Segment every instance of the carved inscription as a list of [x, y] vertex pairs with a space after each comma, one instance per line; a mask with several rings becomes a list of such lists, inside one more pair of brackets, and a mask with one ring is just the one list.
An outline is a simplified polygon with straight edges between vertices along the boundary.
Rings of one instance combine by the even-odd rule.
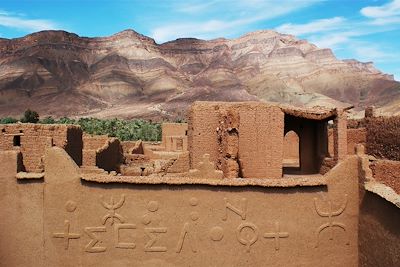
[[[122, 223], [126, 222], [125, 221], [125, 220], [120, 214], [116, 213], [116, 210], [120, 208], [121, 208], [125, 201], [125, 195], [123, 194], [120, 199], [117, 203], [114, 202], [114, 198], [111, 196], [110, 204], [103, 201], [101, 202], [104, 208], [110, 211], [102, 218], [102, 223], [104, 226], [109, 218], [111, 222], [111, 225], [113, 225], [115, 221], [115, 219], [117, 219]], [[100, 197], [103, 198], [103, 196]]]
[[187, 243], [188, 242], [190, 244], [192, 252], [197, 253], [196, 238], [195, 234], [190, 232], [189, 229], [189, 223], [186, 222], [184, 225], [180, 235], [176, 249], [176, 252], [179, 253], [182, 251], [183, 246], [186, 239], [188, 239]]
[[65, 250], [68, 250], [69, 246], [69, 243], [70, 239], [78, 239], [80, 238], [80, 234], [72, 233], [70, 233], [70, 222], [67, 220], [65, 220], [64, 223], [64, 232], [62, 233], [53, 233], [53, 237], [56, 238], [63, 238], [64, 240], [64, 246]]
[[98, 246], [95, 245], [101, 242], [100, 241], [95, 233], [102, 232], [106, 232], [106, 228], [105, 226], [101, 226], [99, 227], [85, 227], [84, 230], [87, 235], [91, 238], [89, 243], [85, 246], [85, 251], [91, 253], [95, 253], [104, 252], [106, 251], [106, 247]]
[[274, 238], [275, 242], [275, 249], [277, 252], [280, 248], [280, 238], [287, 238], [289, 237], [289, 233], [287, 232], [280, 232], [280, 227], [279, 222], [275, 222], [275, 232], [269, 233], [264, 233], [264, 238]]
[[224, 231], [222, 227], [216, 226], [212, 228], [211, 227], [210, 234], [210, 239], [213, 241], [221, 241], [223, 239], [224, 235]]
[[241, 205], [241, 207], [239, 208], [234, 206], [229, 202], [227, 198], [224, 198], [225, 204], [225, 212], [223, 217], [222, 220], [225, 221], [228, 219], [228, 209], [230, 210], [241, 217], [242, 220], [246, 220], [247, 206], [247, 200], [246, 198], [242, 198], [240, 203]]
[[[330, 235], [329, 239], [333, 241], [333, 229], [334, 227], [343, 229], [346, 235], [346, 228], [345, 224], [338, 222], [334, 221], [333, 218], [338, 216], [342, 214], [346, 208], [348, 199], [348, 195], [346, 193], [344, 202], [337, 210], [333, 211], [333, 207], [332, 202], [330, 199], [328, 202], [328, 211], [326, 212], [323, 211], [318, 207], [316, 198], [314, 198], [314, 206], [316, 211], [319, 216], [328, 218], [328, 222], [324, 224], [323, 224], [315, 231], [316, 241], [315, 247], [316, 249], [319, 245], [319, 237], [321, 232], [326, 229], [330, 229]], [[349, 240], [347, 239], [346, 245], [350, 244]]]
[[[155, 246], [159, 239], [158, 237], [160, 234], [164, 234], [167, 233], [167, 228], [165, 227], [159, 227], [157, 228], [146, 228], [144, 229], [146, 234], [150, 239], [149, 240], [145, 245], [145, 251], [148, 252], [166, 252], [167, 250], [167, 248], [163, 246]], [[183, 246], [183, 242], [182, 240], [182, 245], [180, 246]]]
[[[180, 235], [176, 249], [176, 252], [179, 253], [181, 252], [185, 241], [187, 238], [187, 243], [189, 243], [191, 247], [192, 252], [196, 253], [197, 251], [197, 239], [196, 234], [193, 228], [190, 223], [186, 222], [185, 222]], [[199, 219], [199, 215], [198, 212], [194, 211], [190, 213], [190, 217], [193, 222], [197, 221]], [[193, 197], [189, 200], [189, 204], [193, 207], [196, 207], [199, 203], [198, 199], [194, 197]]]
[[242, 244], [246, 246], [246, 249], [248, 253], [250, 252], [250, 248], [258, 239], [258, 230], [257, 226], [252, 223], [247, 222], [239, 225], [236, 232], [237, 240]]
[[114, 229], [114, 234], [115, 246], [116, 248], [129, 249], [134, 249], [136, 246], [136, 244], [132, 242], [121, 242], [120, 239], [120, 232], [122, 232], [122, 230], [127, 230], [136, 229], [136, 225], [134, 224], [129, 224], [125, 223], [127, 224], [115, 224]]

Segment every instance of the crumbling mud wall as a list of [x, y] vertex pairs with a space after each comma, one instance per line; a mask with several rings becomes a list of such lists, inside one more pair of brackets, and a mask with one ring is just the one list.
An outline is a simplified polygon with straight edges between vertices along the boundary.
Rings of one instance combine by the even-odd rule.
[[[390, 187], [395, 190], [399, 195], [400, 193], [400, 161], [380, 160], [378, 160], [373, 162], [370, 166], [371, 167], [374, 179]], [[399, 223], [400, 225], [400, 220]]]
[[371, 192], [366, 192], [361, 202], [360, 213], [359, 245], [360, 257], [360, 266], [367, 267], [374, 266], [387, 267], [400, 266], [400, 202], [398, 206]]
[[[355, 148], [356, 144], [361, 144], [365, 146], [366, 146], [367, 132], [366, 128], [362, 127], [360, 128], [348, 128], [347, 131], [347, 154], [350, 155], [354, 155], [355, 153]], [[334, 155], [334, 148], [333, 133], [333, 129], [329, 129], [328, 132], [329, 153], [330, 157]]]
[[395, 160], [400, 161], [400, 131], [397, 129], [400, 129], [400, 116], [394, 117], [376, 117], [366, 118], [366, 122], [367, 134], [366, 133], [367, 145], [366, 143], [368, 154], [372, 155], [378, 158], [384, 159]]
[[162, 126], [162, 144], [166, 151], [187, 151], [187, 140], [188, 124], [186, 123], [163, 123]]
[[117, 138], [110, 138], [102, 147], [97, 150], [96, 151], [96, 166], [107, 171], [116, 171], [121, 163], [123, 162], [123, 157], [122, 150], [120, 142]]
[[[203, 180], [182, 180], [180, 185], [172, 183], [163, 178], [125, 180], [123, 184], [119, 176], [109, 176], [116, 180], [112, 183], [81, 180], [79, 168], [61, 148], [50, 148], [46, 154], [45, 167], [46, 171], [44, 180], [34, 184], [41, 189], [41, 203], [32, 213], [26, 211], [32, 208], [31, 203], [18, 202], [19, 198], [24, 199], [31, 188], [24, 190], [24, 194], [16, 194], [15, 179], [6, 179], [9, 185], [7, 194], [14, 197], [8, 202], [14, 205], [0, 210], [1, 222], [10, 228], [0, 228], [0, 252], [4, 266], [60, 266], [130, 266], [358, 266], [358, 160], [355, 156], [349, 157], [313, 186], [305, 186], [306, 180], [294, 186], [279, 179], [265, 183], [242, 186], [242, 179], [228, 179], [219, 185]], [[30, 219], [24, 226], [19, 222], [20, 216], [26, 216]], [[19, 184], [22, 188], [31, 184]], [[1, 186], [2, 195], [6, 193]], [[15, 157], [7, 160], [16, 161]], [[18, 207], [18, 214], [13, 210]], [[7, 216], [14, 213], [16, 217]]]
[[46, 148], [54, 146], [66, 149], [67, 153], [75, 160], [77, 164], [81, 164], [82, 160], [81, 152], [82, 150], [82, 141], [78, 141], [82, 133], [80, 126], [70, 125], [52, 125], [30, 124], [12, 124], [8, 125], [0, 125], [0, 150], [17, 150], [21, 152], [24, 167], [27, 172], [43, 172], [43, 158]]
[[190, 160], [191, 168], [195, 169], [203, 159], [204, 154], [210, 155], [210, 162], [216, 162], [216, 168], [223, 171], [225, 177], [238, 177], [235, 174], [238, 170], [240, 177], [249, 178], [278, 178], [282, 176], [282, 171], [284, 115], [281, 109], [276, 106], [271, 106], [260, 103], [231, 103], [209, 102], [197, 102], [193, 104], [189, 113], [189, 141]]

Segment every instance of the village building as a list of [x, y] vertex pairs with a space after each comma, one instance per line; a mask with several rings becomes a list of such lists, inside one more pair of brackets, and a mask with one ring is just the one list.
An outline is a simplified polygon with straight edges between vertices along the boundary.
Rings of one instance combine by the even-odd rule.
[[[382, 160], [367, 154], [386, 141], [380, 137], [372, 123], [366, 123], [360, 128], [348, 129], [346, 111], [338, 109], [302, 108], [258, 102], [227, 103], [223, 102], [195, 102], [190, 109], [187, 123], [168, 123], [162, 125], [162, 143], [138, 141], [121, 141], [114, 137], [85, 135], [79, 126], [26, 124], [0, 125], [0, 193], [2, 205], [0, 227], [0, 262], [6, 266], [398, 266], [400, 262], [400, 198], [396, 181], [393, 177], [400, 173], [400, 161]], [[381, 120], [380, 128], [387, 121]]]

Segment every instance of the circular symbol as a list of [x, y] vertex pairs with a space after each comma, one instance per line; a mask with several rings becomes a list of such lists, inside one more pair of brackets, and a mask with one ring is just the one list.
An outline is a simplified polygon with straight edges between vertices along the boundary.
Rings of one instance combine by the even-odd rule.
[[151, 219], [149, 215], [148, 216], [147, 214], [143, 216], [142, 219], [142, 223], [145, 225], [147, 225], [151, 223]]
[[199, 218], [199, 214], [196, 212], [191, 212], [190, 215], [191, 220], [194, 221], [198, 220]]
[[224, 235], [223, 230], [223, 228], [218, 226], [213, 227], [210, 231], [210, 236], [211, 240], [216, 241], [220, 241], [222, 240]]
[[198, 199], [194, 197], [192, 197], [189, 201], [190, 205], [193, 206], [197, 206], [198, 204]]
[[77, 206], [76, 202], [75, 202], [71, 200], [70, 200], [66, 202], [65, 207], [66, 211], [70, 212], [74, 212], [76, 210]]
[[147, 207], [150, 212], [154, 212], [158, 210], [158, 202], [156, 201], [151, 201], [149, 202]]

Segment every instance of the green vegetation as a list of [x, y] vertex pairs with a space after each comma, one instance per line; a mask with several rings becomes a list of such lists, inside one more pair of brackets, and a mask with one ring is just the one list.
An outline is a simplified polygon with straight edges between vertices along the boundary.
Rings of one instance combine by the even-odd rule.
[[39, 114], [35, 111], [33, 111], [29, 109], [28, 109], [24, 112], [24, 116], [21, 118], [21, 122], [26, 123], [37, 123], [39, 120]]
[[[83, 131], [90, 134], [99, 135], [107, 135], [111, 137], [116, 137], [122, 141], [133, 140], [156, 141], [161, 141], [161, 124], [139, 119], [132, 120], [110, 119], [82, 118], [77, 120], [66, 117], [61, 118], [57, 120], [51, 117], [47, 117], [39, 121], [39, 115], [35, 115], [36, 111], [27, 110], [20, 122], [29, 122], [45, 124], [71, 124], [80, 125]], [[9, 123], [16, 123], [18, 120], [8, 117], [6, 118], [0, 118], [0, 123], [4, 124]], [[35, 121], [37, 117], [37, 121]]]

